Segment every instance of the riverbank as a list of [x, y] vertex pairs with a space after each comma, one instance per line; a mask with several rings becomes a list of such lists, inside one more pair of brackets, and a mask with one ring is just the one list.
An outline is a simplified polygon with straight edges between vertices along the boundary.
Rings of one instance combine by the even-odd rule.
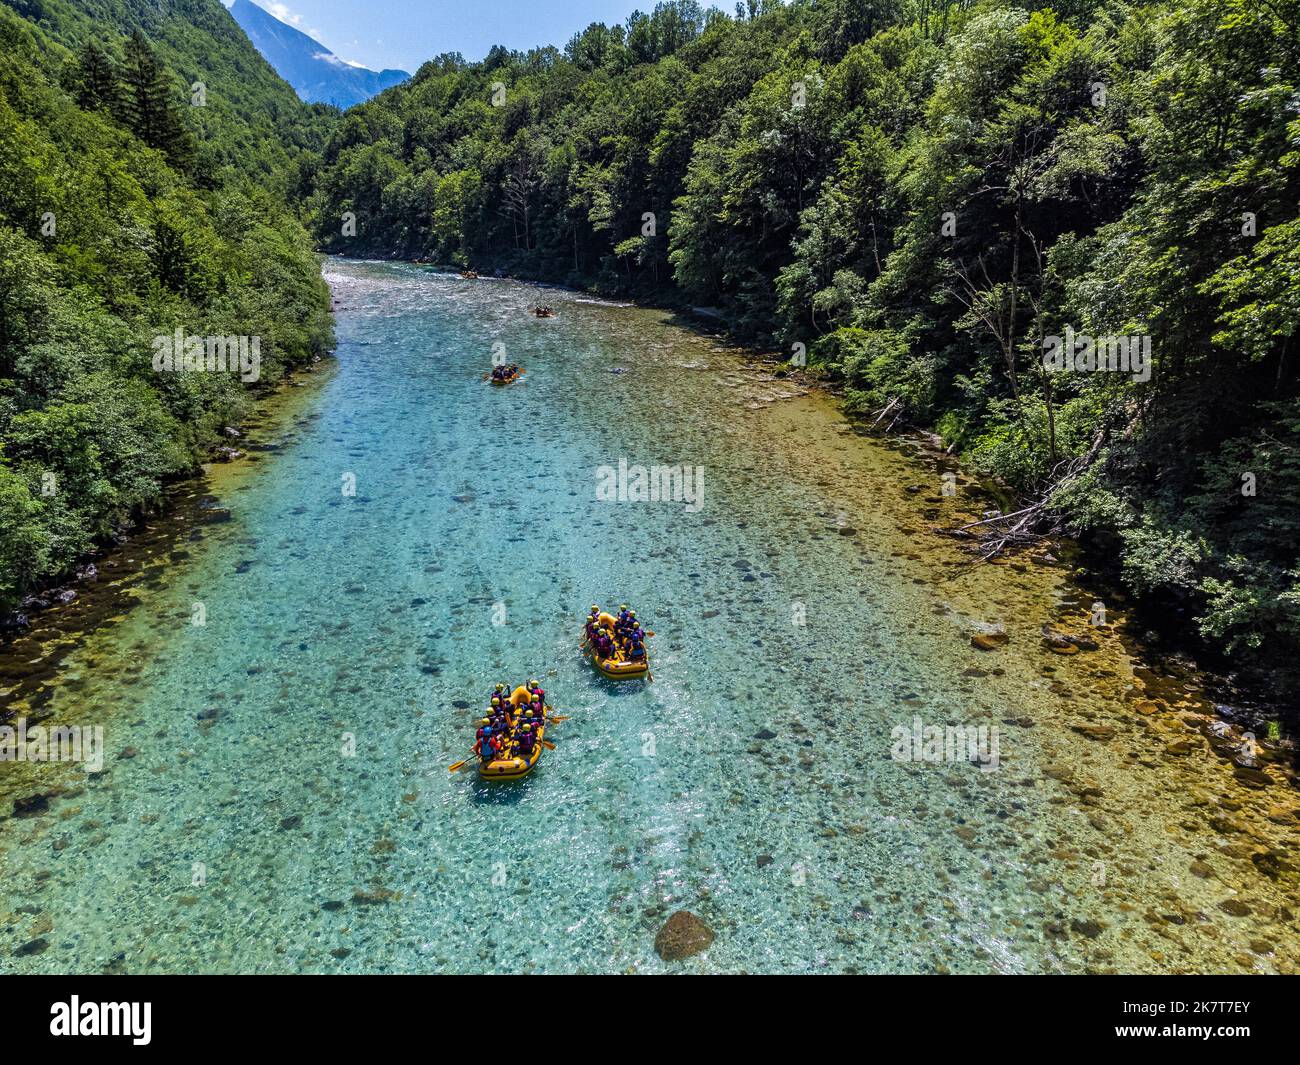
[[[227, 512], [177, 559], [157, 558], [131, 609], [66, 654], [42, 707], [52, 722], [99, 721], [108, 736], [106, 772], [85, 776], [72, 766], [57, 793], [43, 767], [22, 770], [53, 794], [0, 822], [0, 947], [17, 971], [449, 971], [1284, 972], [1296, 969], [1294, 784], [1266, 749], [1252, 774], [1238, 774], [1198, 689], [1130, 655], [1122, 610], [1091, 627], [1091, 604], [1059, 566], [1020, 559], [974, 568], [958, 543], [930, 532], [980, 513], [973, 486], [907, 441], [864, 441], [828, 399], [761, 370], [656, 312], [558, 295], [560, 317], [540, 322], [527, 315], [527, 295], [396, 266], [329, 260], [325, 270], [341, 298], [339, 361], [267, 455], [205, 504]], [[543, 767], [518, 788], [494, 790], [445, 772], [467, 745], [480, 696], [498, 679], [534, 674], [568, 716]], [[619, 687], [599, 680], [575, 650], [578, 621], [591, 601], [633, 601], [656, 634], [654, 685]], [[619, 459], [705, 466], [705, 508], [594, 502], [592, 472]], [[996, 771], [956, 758], [900, 758], [894, 732], [919, 726], [997, 729]], [[678, 908], [696, 913], [717, 935], [707, 952], [670, 964], [654, 954], [655, 935]], [[480, 378], [495, 341], [530, 371], [518, 387], [492, 391]], [[1045, 642], [1043, 625], [1081, 643]]]
[[[284, 448], [287, 429], [312, 402], [334, 367], [331, 359], [299, 370], [261, 398], [251, 415], [239, 425], [238, 449], [231, 447], [222, 460], [202, 464], [192, 475], [165, 486], [163, 502], [154, 515], [139, 517], [131, 531], [87, 561], [91, 573], [73, 583], [61, 582], [42, 595], [49, 603], [29, 616], [29, 623], [0, 643], [0, 724], [20, 714], [37, 723], [44, 719], [61, 663], [101, 627], [121, 623], [138, 600], [140, 589], [157, 588], [165, 567], [191, 558], [192, 544], [202, 543], [207, 527], [231, 520], [230, 510], [218, 502], [256, 472], [264, 458]], [[63, 602], [52, 590], [62, 588], [76, 594]]]

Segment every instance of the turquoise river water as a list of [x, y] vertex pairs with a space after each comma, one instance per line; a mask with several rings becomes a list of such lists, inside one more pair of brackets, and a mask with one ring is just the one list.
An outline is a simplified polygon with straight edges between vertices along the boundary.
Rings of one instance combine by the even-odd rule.
[[[1245, 788], [1203, 741], [1195, 685], [1164, 683], [1155, 712], [1133, 710], [1157, 682], [1109, 628], [1094, 652], [1059, 657], [1039, 646], [1044, 622], [1080, 628], [1088, 606], [1055, 566], [977, 566], [931, 527], [988, 504], [945, 495], [935, 459], [856, 436], [832, 404], [657, 312], [548, 291], [557, 318], [534, 320], [532, 287], [432, 273], [413, 265], [325, 261], [338, 304], [338, 362], [293, 391], [262, 427], [257, 462], [213, 468], [206, 489], [230, 518], [197, 526], [181, 549], [157, 554], [126, 608], [76, 638], [34, 702], [50, 722], [102, 725], [108, 757], [100, 774], [74, 766], [0, 766], [6, 799], [48, 790], [47, 808], [0, 820], [0, 970], [115, 972], [894, 972], [1288, 971], [1297, 967], [1294, 872], [1263, 857], [1294, 842], [1296, 825], [1277, 812], [1295, 793], [1278, 769], [1267, 788]], [[446, 767], [464, 756], [491, 683], [539, 677], [564, 721], [535, 773], [516, 785], [490, 785]], [[580, 619], [590, 603], [631, 603], [652, 631], [653, 683], [616, 684], [598, 677], [578, 653]], [[892, 758], [893, 728], [914, 722], [997, 727], [999, 767]], [[704, 467], [701, 504], [597, 500], [597, 468], [618, 463]], [[673, 964], [656, 956], [654, 936], [675, 909], [696, 913], [717, 935], [709, 950]], [[528, 369], [523, 382], [500, 390], [482, 381], [494, 348]], [[969, 636], [1000, 628], [1011, 642], [988, 653], [972, 648]]]

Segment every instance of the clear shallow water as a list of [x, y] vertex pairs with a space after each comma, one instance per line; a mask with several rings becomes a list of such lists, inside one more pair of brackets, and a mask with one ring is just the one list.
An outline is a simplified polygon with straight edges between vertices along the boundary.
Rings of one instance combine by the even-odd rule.
[[[1142, 686], [1116, 639], [1095, 654], [1045, 663], [1034, 634], [1069, 594], [1052, 571], [964, 570], [958, 551], [929, 534], [938, 470], [851, 436], [829, 402], [743, 367], [736, 355], [652, 312], [547, 291], [558, 318], [533, 320], [531, 287], [430, 274], [412, 266], [328, 260], [325, 270], [340, 302], [338, 365], [269, 430], [277, 449], [251, 470], [215, 470], [212, 489], [233, 520], [201, 528], [186, 558], [141, 590], [138, 606], [67, 656], [49, 699], [54, 720], [105, 723], [110, 772], [87, 779], [56, 767], [20, 767], [20, 791], [57, 778], [68, 788], [43, 816], [0, 822], [0, 966], [22, 971], [1049, 971], [1271, 968], [1295, 962], [1285, 902], [1295, 882], [1261, 877], [1171, 796], [1116, 752], [1069, 729], [1071, 721], [1115, 722], [1138, 753], [1154, 741], [1126, 706]], [[535, 774], [517, 786], [487, 785], [445, 767], [465, 755], [478, 707], [495, 681], [540, 677], [565, 721]], [[592, 602], [631, 602], [651, 630], [654, 683], [617, 685], [599, 678], [577, 653], [579, 619]], [[890, 729], [917, 714], [926, 722], [999, 725], [1002, 768], [893, 762]], [[596, 502], [596, 469], [620, 461], [704, 466], [704, 506]], [[658, 927], [678, 907], [699, 914], [718, 934], [708, 953], [668, 966], [652, 950]], [[496, 342], [529, 371], [523, 383], [498, 390], [481, 381]], [[1011, 647], [987, 656], [968, 646], [970, 631], [994, 623], [1012, 633]], [[1252, 916], [1232, 919], [1214, 908], [1248, 872]], [[1176, 768], [1206, 789], [1227, 788], [1213, 758]], [[1193, 860], [1218, 866], [1214, 880], [1188, 875]], [[36, 936], [48, 942], [41, 953], [11, 954]], [[1151, 920], [1174, 909], [1204, 922]], [[205, 604], [206, 626], [190, 625], [193, 603]]]

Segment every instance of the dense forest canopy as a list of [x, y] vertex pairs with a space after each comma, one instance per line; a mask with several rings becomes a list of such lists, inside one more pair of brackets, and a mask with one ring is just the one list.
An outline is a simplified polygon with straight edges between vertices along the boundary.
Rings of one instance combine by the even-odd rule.
[[[134, 516], [158, 506], [165, 481], [194, 469], [246, 410], [253, 391], [328, 350], [332, 340], [328, 295], [307, 233], [287, 200], [315, 159], [313, 147], [337, 113], [304, 107], [264, 63], [217, 1], [73, 3], [50, 0], [0, 5], [0, 609], [18, 607], [25, 593], [67, 575], [98, 545], [120, 533]], [[257, 337], [259, 374], [158, 372], [154, 337]]]
[[[313, 205], [318, 239], [333, 251], [406, 256], [721, 311], [736, 336], [777, 347], [842, 380], [851, 407], [934, 428], [953, 449], [1022, 493], [1116, 562], [1130, 588], [1220, 649], [1294, 662], [1300, 643], [1300, 430], [1294, 338], [1300, 314], [1300, 4], [1293, 0], [1197, 0], [944, 3], [940, 0], [747, 0], [731, 13], [674, 0], [616, 26], [592, 25], [561, 50], [494, 51], [478, 64], [447, 54], [427, 62], [410, 82], [347, 112], [324, 148]], [[1066, 346], [1075, 360], [1045, 366], [1044, 352]]]

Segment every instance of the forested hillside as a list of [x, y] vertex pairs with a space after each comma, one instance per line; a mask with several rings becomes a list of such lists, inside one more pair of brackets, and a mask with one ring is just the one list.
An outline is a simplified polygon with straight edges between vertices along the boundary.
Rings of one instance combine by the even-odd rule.
[[[315, 202], [319, 239], [333, 250], [412, 257], [720, 310], [737, 336], [788, 351], [843, 382], [851, 406], [893, 423], [935, 427], [957, 452], [1043, 507], [995, 528], [999, 540], [1061, 521], [1147, 601], [1239, 662], [1295, 663], [1300, 644], [1300, 426], [1294, 337], [1300, 313], [1300, 8], [1296, 0], [942, 4], [939, 0], [749, 0], [730, 15], [683, 0], [615, 26], [593, 25], [562, 50], [495, 51], [479, 64], [444, 55], [425, 64], [411, 81], [347, 113], [325, 149]], [[1077, 361], [1045, 365], [1044, 352], [1065, 343]], [[339, 226], [344, 211], [356, 214], [354, 237]]]
[[[244, 412], [254, 392], [327, 350], [332, 341], [328, 296], [311, 243], [288, 199], [312, 163], [311, 147], [335, 112], [303, 107], [246, 40], [217, 0], [69, 2], [0, 4], [0, 607], [14, 609], [27, 591], [71, 573], [88, 552], [159, 503], [163, 484], [206, 458]], [[258, 372], [174, 372], [156, 367], [157, 337], [188, 337], [258, 338]]]

